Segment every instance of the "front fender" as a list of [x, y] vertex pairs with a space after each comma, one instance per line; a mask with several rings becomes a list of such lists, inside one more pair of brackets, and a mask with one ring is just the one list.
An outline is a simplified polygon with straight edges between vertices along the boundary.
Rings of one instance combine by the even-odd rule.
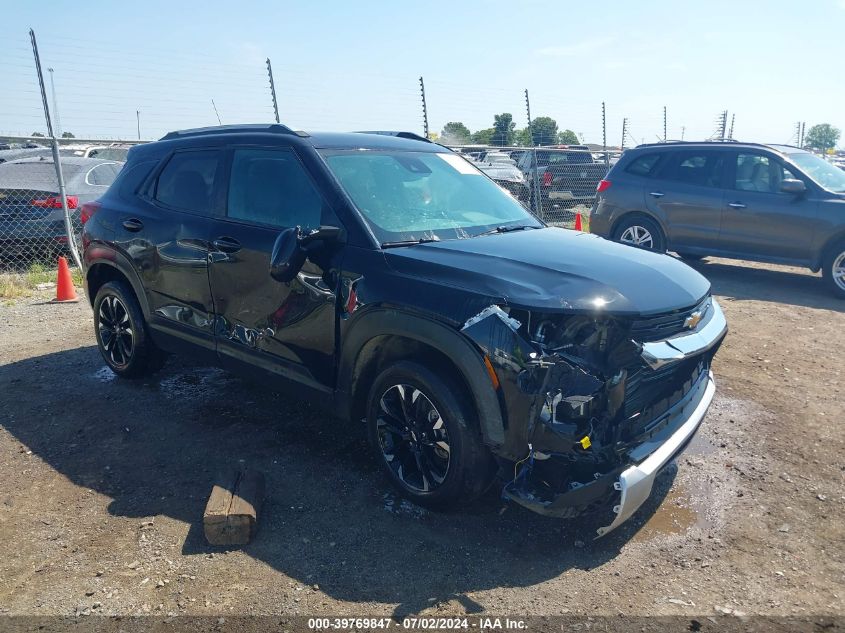
[[466, 337], [454, 329], [432, 318], [395, 308], [373, 307], [361, 311], [350, 324], [342, 340], [338, 370], [338, 414], [347, 418], [352, 408], [351, 398], [356, 391], [356, 382], [360, 373], [359, 354], [372, 339], [384, 335], [409, 338], [433, 348], [451, 360], [461, 373], [469, 386], [479, 417], [480, 428], [484, 442], [492, 448], [501, 446], [505, 439], [505, 431], [499, 399], [491, 381], [480, 350]]

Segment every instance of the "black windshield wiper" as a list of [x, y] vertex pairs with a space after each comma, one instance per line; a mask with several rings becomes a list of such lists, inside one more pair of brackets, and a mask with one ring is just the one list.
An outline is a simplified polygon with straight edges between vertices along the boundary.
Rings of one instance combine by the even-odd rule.
[[381, 249], [415, 245], [420, 244], [441, 241], [436, 238], [420, 238], [420, 239], [393, 241], [383, 242], [381, 245]]
[[478, 234], [472, 237], [476, 237], [500, 233], [505, 233], [520, 230], [540, 228], [542, 227], [531, 225], [517, 225], [515, 226], [499, 226], [484, 232]]

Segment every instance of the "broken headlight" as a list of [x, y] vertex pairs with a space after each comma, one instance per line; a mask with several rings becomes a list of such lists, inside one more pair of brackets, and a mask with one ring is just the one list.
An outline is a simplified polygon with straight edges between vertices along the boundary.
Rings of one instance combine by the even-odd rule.
[[548, 363], [549, 370], [543, 391], [545, 403], [540, 417], [559, 435], [570, 438], [572, 442], [579, 442], [586, 436], [592, 436], [594, 427], [608, 416], [614, 416], [621, 406], [624, 398], [625, 368], [633, 347], [624, 324], [606, 315], [533, 315], [524, 319], [524, 333], [542, 352], [542, 359]]

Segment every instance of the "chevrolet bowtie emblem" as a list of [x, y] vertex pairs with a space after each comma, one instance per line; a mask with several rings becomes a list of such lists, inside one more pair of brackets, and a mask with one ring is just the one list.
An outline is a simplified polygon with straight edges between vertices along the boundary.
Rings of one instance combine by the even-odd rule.
[[696, 311], [689, 315], [684, 322], [684, 328], [690, 329], [694, 329], [698, 325], [702, 318], [702, 311]]

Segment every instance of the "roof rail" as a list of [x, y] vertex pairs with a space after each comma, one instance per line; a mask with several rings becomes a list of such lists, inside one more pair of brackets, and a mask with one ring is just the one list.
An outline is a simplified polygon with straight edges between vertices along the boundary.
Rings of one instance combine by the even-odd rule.
[[764, 145], [757, 143], [752, 143], [740, 141], [736, 139], [706, 139], [698, 141], [680, 140], [668, 139], [668, 140], [651, 143], [646, 143], [640, 144], [634, 147], [649, 147], [665, 145], [684, 144], [697, 144], [720, 143], [740, 143], [750, 145]]
[[172, 131], [168, 133], [159, 140], [167, 140], [197, 136], [238, 132], [245, 132], [287, 134], [296, 135], [301, 137], [305, 137], [309, 136], [306, 132], [296, 131], [282, 124], [273, 123], [271, 124], [243, 124], [227, 125]]
[[433, 141], [417, 134], [412, 132], [402, 131], [359, 131], [355, 133], [368, 134], [374, 134], [387, 136], [391, 136], [413, 140], [424, 141], [422, 142], [432, 143]]

